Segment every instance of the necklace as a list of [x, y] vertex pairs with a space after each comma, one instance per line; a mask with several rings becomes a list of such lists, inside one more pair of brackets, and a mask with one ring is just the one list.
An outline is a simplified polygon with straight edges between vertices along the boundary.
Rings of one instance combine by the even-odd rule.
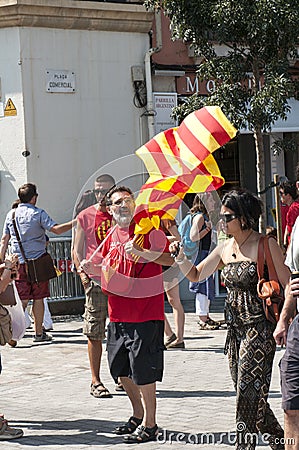
[[235, 260], [237, 255], [237, 253], [236, 255], [237, 251], [241, 252], [240, 251], [242, 247], [246, 242], [252, 234], [253, 232], [253, 230], [251, 230], [251, 231], [243, 241], [241, 244], [242, 245], [238, 245], [238, 249], [236, 249], [237, 244], [235, 238], [233, 243], [233, 247], [234, 253], [233, 251], [232, 256]]

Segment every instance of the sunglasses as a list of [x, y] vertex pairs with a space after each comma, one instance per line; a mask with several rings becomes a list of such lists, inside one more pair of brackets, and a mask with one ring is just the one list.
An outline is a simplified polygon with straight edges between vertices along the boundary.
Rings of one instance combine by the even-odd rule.
[[218, 218], [226, 223], [228, 223], [237, 218], [238, 218], [238, 216], [234, 214], [220, 214]]
[[96, 195], [101, 194], [105, 195], [106, 194], [109, 192], [109, 189], [94, 189], [93, 191]]

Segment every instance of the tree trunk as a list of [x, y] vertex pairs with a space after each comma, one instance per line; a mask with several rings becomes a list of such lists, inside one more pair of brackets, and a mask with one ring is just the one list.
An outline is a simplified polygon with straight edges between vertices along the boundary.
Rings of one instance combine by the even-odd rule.
[[[260, 126], [257, 126], [253, 131], [255, 143], [256, 153], [257, 184], [257, 193], [264, 191], [265, 187], [265, 163], [264, 154], [263, 135]], [[261, 86], [260, 83], [259, 60], [255, 59], [254, 58], [252, 66], [253, 72], [252, 85], [253, 91], [255, 95], [259, 92]], [[266, 204], [266, 194], [259, 194], [260, 197], [263, 203], [263, 211], [259, 221], [259, 231], [263, 233], [265, 232]]]
[[[256, 152], [256, 158], [257, 180], [257, 193], [264, 191], [265, 187], [265, 163], [264, 154], [263, 135], [261, 130], [262, 129], [258, 128], [254, 130], [254, 136]], [[266, 224], [266, 194], [260, 194], [260, 197], [263, 203], [263, 212], [260, 219], [259, 224], [259, 231], [264, 233]]]

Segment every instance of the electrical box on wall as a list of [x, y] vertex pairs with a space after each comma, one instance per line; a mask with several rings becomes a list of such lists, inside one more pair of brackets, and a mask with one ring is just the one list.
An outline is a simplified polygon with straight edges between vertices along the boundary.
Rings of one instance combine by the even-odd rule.
[[144, 71], [142, 66], [132, 66], [131, 68], [131, 72], [132, 80], [133, 82], [144, 81]]

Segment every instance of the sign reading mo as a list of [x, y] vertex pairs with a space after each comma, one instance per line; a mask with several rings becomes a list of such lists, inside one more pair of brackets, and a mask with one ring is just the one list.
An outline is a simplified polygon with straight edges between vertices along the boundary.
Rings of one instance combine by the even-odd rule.
[[[200, 83], [198, 77], [192, 78], [188, 76], [187, 76], [185, 77], [186, 83], [186, 93], [198, 93], [203, 91], [203, 86], [200, 86]], [[215, 89], [215, 81], [213, 80], [209, 80], [205, 82], [204, 89], [205, 89], [207, 93], [213, 93]]]

